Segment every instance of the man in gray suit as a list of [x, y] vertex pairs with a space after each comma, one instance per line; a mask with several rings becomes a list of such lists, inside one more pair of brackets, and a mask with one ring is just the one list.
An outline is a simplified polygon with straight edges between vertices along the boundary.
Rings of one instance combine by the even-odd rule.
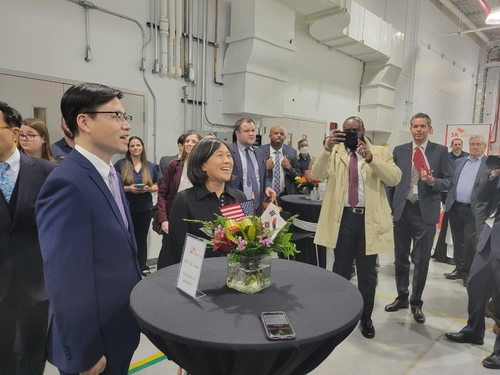
[[452, 272], [443, 274], [446, 278], [451, 280], [462, 279], [464, 287], [466, 285], [469, 271], [475, 252], [477, 241], [477, 237], [475, 215], [474, 209], [477, 205], [477, 186], [483, 173], [487, 169], [486, 162], [484, 155], [487, 143], [486, 139], [481, 135], [474, 135], [469, 138], [469, 143], [470, 155], [456, 160], [454, 165], [453, 176], [453, 186], [449, 191], [445, 205], [449, 218], [450, 227], [452, 235], [454, 248], [454, 253], [453, 257], [456, 267]]
[[[483, 346], [485, 330], [485, 309], [492, 289], [495, 285], [500, 285], [500, 192], [499, 181], [500, 169], [494, 169], [488, 177], [481, 180], [477, 193], [478, 202], [488, 202], [489, 217], [485, 224], [477, 245], [477, 250], [470, 271], [467, 285], [468, 303], [468, 311], [469, 317], [466, 326], [459, 332], [446, 332], [445, 337], [452, 342], [467, 343]], [[490, 356], [484, 359], [482, 363], [485, 368], [500, 369], [500, 332], [496, 337], [493, 352]]]
[[[440, 193], [451, 188], [451, 168], [446, 147], [429, 141], [428, 136], [432, 129], [430, 117], [424, 113], [416, 113], [411, 120], [410, 131], [413, 138], [412, 142], [395, 147], [393, 154], [395, 164], [403, 171], [401, 182], [395, 187], [387, 188], [387, 194], [393, 213], [395, 241], [395, 265], [396, 283], [398, 295], [394, 302], [385, 307], [385, 311], [392, 312], [407, 307], [411, 304], [411, 311], [416, 322], [425, 323], [425, 316], [422, 310], [423, 302], [421, 298], [425, 286], [433, 242], [440, 213]], [[412, 257], [415, 264], [411, 298], [409, 294], [410, 254], [410, 244], [413, 239], [413, 246]], [[423, 168], [417, 170], [414, 160], [421, 167], [418, 159], [423, 160], [427, 166], [428, 172]]]
[[300, 174], [300, 166], [297, 159], [296, 150], [284, 143], [286, 136], [286, 130], [280, 126], [273, 126], [270, 130], [269, 136], [270, 140], [270, 144], [260, 146], [260, 149], [264, 152], [266, 163], [267, 172], [272, 183], [273, 188], [279, 196], [285, 195], [296, 194], [295, 181], [295, 177]]

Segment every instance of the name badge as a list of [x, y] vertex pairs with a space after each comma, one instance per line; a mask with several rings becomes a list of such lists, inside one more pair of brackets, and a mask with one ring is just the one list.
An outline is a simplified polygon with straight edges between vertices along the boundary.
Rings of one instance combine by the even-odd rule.
[[206, 248], [206, 244], [205, 240], [187, 233], [184, 245], [183, 254], [181, 261], [177, 280], [176, 287], [195, 299], [205, 296], [203, 292], [199, 291], [198, 288]]

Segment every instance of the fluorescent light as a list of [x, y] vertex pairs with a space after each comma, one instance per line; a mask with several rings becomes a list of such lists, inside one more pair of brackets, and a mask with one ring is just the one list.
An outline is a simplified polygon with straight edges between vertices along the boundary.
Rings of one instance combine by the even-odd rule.
[[487, 17], [485, 23], [488, 24], [493, 25], [500, 24], [500, 6], [496, 6], [498, 7], [493, 7]]

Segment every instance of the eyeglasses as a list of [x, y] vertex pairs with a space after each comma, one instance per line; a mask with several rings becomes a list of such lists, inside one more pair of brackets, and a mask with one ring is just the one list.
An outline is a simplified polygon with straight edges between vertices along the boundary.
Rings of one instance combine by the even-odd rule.
[[94, 111], [92, 112], [85, 112], [85, 114], [114, 114], [113, 119], [115, 119], [119, 124], [123, 124], [125, 121], [128, 122], [132, 121], [133, 116], [117, 111]]
[[40, 137], [40, 135], [36, 134], [26, 134], [20, 133], [18, 137], [20, 139], [31, 141], [32, 141], [38, 137]]
[[6, 126], [0, 126], [0, 129], [8, 129], [12, 127]]

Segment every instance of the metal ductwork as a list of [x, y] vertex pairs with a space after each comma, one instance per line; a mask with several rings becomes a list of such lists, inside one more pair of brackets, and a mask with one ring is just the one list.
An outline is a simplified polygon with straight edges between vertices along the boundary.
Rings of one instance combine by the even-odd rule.
[[222, 110], [225, 114], [273, 116], [282, 118], [284, 110], [284, 93], [293, 54], [297, 49], [294, 42], [295, 13], [293, 9], [275, 0], [233, 0], [231, 4], [231, 29], [230, 36], [226, 39], [228, 46], [221, 72], [224, 80]]

